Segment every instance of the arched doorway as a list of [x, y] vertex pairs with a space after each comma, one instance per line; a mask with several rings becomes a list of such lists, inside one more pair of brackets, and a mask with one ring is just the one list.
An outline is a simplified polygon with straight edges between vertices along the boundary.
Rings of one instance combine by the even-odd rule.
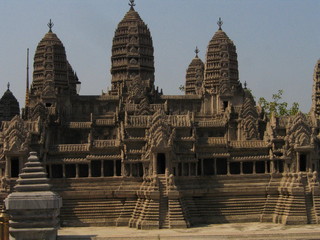
[[166, 157], [164, 153], [158, 153], [157, 156], [157, 174], [165, 174], [166, 166]]

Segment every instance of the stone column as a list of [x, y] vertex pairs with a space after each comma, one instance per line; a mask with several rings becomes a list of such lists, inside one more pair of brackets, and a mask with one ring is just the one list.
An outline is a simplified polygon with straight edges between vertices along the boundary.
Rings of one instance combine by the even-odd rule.
[[104, 162], [105, 161], [101, 160], [101, 177], [104, 177]]
[[116, 160], [114, 160], [113, 163], [114, 163], [113, 166], [114, 176], [116, 176]]
[[76, 164], [76, 178], [79, 178], [79, 164]]
[[66, 168], [64, 163], [62, 164], [63, 172], [63, 178], [66, 178]]
[[88, 177], [89, 177], [93, 176], [91, 174], [91, 160], [88, 165]]
[[205, 175], [204, 174], [204, 168], [203, 163], [203, 159], [201, 159], [201, 176]]
[[9, 175], [10, 163], [10, 159], [7, 155], [6, 157], [6, 161], [5, 170], [5, 177], [8, 178], [9, 178], [10, 174]]

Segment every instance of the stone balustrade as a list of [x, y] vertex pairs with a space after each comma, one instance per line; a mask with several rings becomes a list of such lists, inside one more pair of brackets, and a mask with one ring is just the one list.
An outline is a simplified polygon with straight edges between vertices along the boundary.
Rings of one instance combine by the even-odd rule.
[[120, 146], [120, 141], [118, 140], [94, 140], [93, 145], [94, 147], [99, 148], [113, 147], [117, 147]]
[[189, 116], [187, 115], [175, 115], [171, 116], [168, 116], [168, 120], [170, 124], [174, 127], [189, 127], [191, 126], [191, 122]]
[[91, 128], [91, 124], [93, 123], [90, 122], [70, 122], [66, 125], [70, 128], [81, 129], [89, 129]]
[[57, 152], [85, 152], [89, 151], [89, 144], [58, 144], [60, 145], [55, 145], [50, 147], [50, 151]]
[[225, 122], [221, 119], [215, 119], [213, 120], [199, 121], [198, 124], [199, 127], [223, 127], [225, 126]]
[[115, 124], [115, 120], [113, 118], [111, 119], [97, 119], [95, 120], [95, 124], [98, 126], [113, 126]]
[[146, 127], [148, 125], [150, 117], [148, 116], [129, 116], [128, 119], [128, 123], [125, 125], [127, 126], [129, 125], [137, 127]]
[[230, 146], [236, 148], [263, 148], [267, 147], [267, 144], [262, 140], [254, 140], [250, 141], [248, 140], [246, 141], [232, 141], [230, 142]]

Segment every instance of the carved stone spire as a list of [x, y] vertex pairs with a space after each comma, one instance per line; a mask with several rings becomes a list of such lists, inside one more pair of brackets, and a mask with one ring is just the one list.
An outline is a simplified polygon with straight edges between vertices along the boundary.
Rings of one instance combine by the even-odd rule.
[[187, 71], [186, 76], [185, 93], [186, 95], [199, 94], [201, 93], [203, 85], [204, 71], [204, 64], [202, 60], [198, 57], [199, 49], [196, 47], [195, 51], [196, 55], [189, 65]]
[[27, 48], [27, 60], [26, 75], [26, 89], [25, 102], [25, 106], [28, 106], [29, 104], [29, 48]]
[[112, 64], [111, 68], [112, 80], [112, 88], [111, 92], [115, 95], [119, 94], [119, 89], [126, 89], [132, 80], [137, 76], [139, 76], [141, 80], [146, 82], [147, 87], [152, 88], [154, 84], [154, 59], [153, 52], [154, 52], [151, 34], [148, 28], [139, 15], [134, 9], [134, 1], [131, 0], [129, 4], [131, 8], [125, 15], [118, 25], [113, 39], [112, 54], [111, 60]]
[[211, 40], [208, 45], [206, 57], [205, 70], [205, 87], [208, 92], [216, 94], [219, 92], [220, 85], [223, 82], [231, 87], [235, 85], [239, 85], [238, 66], [236, 48], [233, 42], [222, 29], [221, 27], [223, 23], [220, 17], [217, 23], [219, 27], [218, 31], [216, 32]]

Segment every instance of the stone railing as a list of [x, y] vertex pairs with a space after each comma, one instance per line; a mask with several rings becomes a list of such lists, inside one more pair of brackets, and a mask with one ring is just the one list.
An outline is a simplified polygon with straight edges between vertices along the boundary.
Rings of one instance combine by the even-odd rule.
[[168, 116], [168, 122], [174, 127], [190, 127], [191, 125], [190, 119], [188, 115], [175, 115], [171, 116]]
[[133, 112], [137, 110], [137, 104], [127, 103], [125, 106], [125, 110], [129, 112]]
[[222, 120], [218, 119], [214, 119], [216, 120], [212, 120], [200, 121], [198, 122], [198, 126], [201, 127], [224, 127], [226, 123], [225, 122], [225, 121], [221, 119]]
[[126, 123], [127, 127], [128, 125], [130, 126], [143, 127], [147, 127], [149, 122], [149, 118], [151, 117], [148, 116], [129, 116], [128, 119], [128, 123]]
[[227, 140], [223, 137], [208, 137], [206, 138], [199, 138], [199, 143], [202, 144], [219, 145], [225, 145], [227, 144]]
[[57, 152], [85, 152], [89, 151], [89, 144], [58, 144], [60, 145], [55, 145], [50, 147], [50, 151]]
[[227, 144], [227, 140], [223, 137], [208, 137], [207, 139], [208, 144], [217, 144], [222, 145]]
[[91, 122], [70, 122], [66, 125], [70, 128], [86, 129], [90, 129], [91, 127]]
[[118, 140], [94, 140], [93, 145], [94, 147], [99, 148], [113, 147], [117, 147], [120, 146], [120, 141]]
[[150, 107], [152, 111], [156, 111], [160, 109], [165, 110], [165, 108], [163, 104], [151, 104]]
[[95, 121], [96, 125], [101, 126], [111, 126], [115, 124], [115, 122], [113, 118], [111, 119], [96, 119]]
[[267, 147], [267, 144], [262, 140], [254, 140], [250, 141], [248, 140], [246, 141], [232, 141], [230, 142], [230, 146], [236, 148], [262, 148]]

